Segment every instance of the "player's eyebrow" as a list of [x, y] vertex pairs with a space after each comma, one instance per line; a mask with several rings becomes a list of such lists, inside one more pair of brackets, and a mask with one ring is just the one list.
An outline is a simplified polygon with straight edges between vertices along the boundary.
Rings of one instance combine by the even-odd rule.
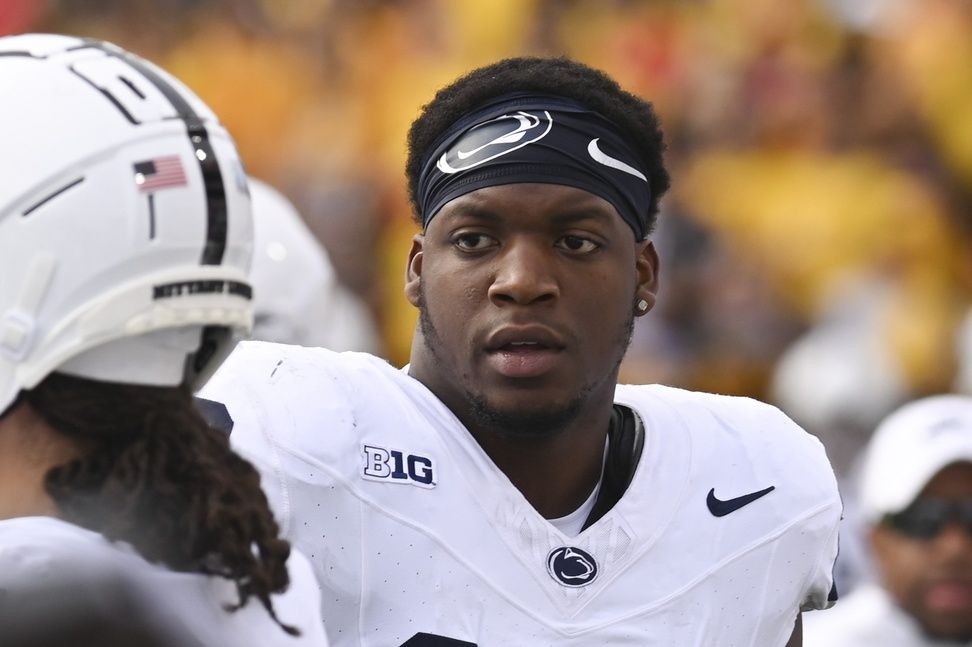
[[582, 223], [586, 221], [593, 221], [601, 223], [607, 223], [611, 218], [616, 217], [615, 211], [602, 208], [594, 207], [582, 207], [558, 213], [552, 217], [553, 223], [560, 226]]
[[[590, 206], [582, 205], [578, 207], [572, 206], [551, 216], [551, 224], [559, 226], [566, 226], [588, 222], [607, 223], [611, 218], [618, 217], [614, 210], [598, 206]], [[450, 220], [458, 219], [475, 220], [490, 224], [500, 223], [508, 217], [499, 214], [491, 209], [475, 204], [457, 204], [446, 213], [441, 213], [435, 217]]]
[[475, 204], [461, 203], [454, 206], [446, 212], [440, 214], [435, 217], [450, 219], [458, 219], [458, 218], [479, 220], [494, 223], [501, 221], [501, 216], [491, 210]]

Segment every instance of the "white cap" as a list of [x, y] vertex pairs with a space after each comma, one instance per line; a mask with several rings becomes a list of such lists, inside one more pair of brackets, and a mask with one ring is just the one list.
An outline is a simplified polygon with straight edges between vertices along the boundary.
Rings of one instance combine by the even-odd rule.
[[875, 432], [865, 452], [860, 484], [860, 510], [869, 522], [877, 522], [884, 514], [900, 512], [911, 504], [932, 478], [948, 465], [958, 462], [972, 462], [972, 397], [957, 395], [940, 395], [917, 400], [901, 407], [884, 420]]

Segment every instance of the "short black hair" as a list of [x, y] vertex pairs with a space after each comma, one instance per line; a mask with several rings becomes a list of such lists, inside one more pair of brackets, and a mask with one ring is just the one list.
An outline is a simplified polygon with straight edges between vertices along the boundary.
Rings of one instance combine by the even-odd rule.
[[617, 127], [644, 164], [652, 198], [647, 208], [647, 230], [652, 231], [656, 218], [659, 200], [669, 187], [670, 181], [663, 159], [665, 147], [658, 117], [650, 103], [621, 88], [619, 84], [605, 73], [568, 58], [515, 57], [506, 59], [473, 70], [437, 92], [434, 98], [422, 108], [420, 116], [413, 122], [408, 134], [408, 153], [406, 165], [406, 177], [415, 220], [421, 224], [420, 209], [417, 198], [419, 178], [425, 158], [442, 133], [463, 116], [496, 97], [519, 91], [539, 92], [572, 99], [599, 113]]

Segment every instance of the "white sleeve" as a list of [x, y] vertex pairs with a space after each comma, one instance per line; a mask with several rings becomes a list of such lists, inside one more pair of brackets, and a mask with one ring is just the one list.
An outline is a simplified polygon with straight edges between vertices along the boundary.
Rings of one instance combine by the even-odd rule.
[[266, 396], [264, 387], [284, 354], [275, 351], [280, 346], [269, 344], [251, 344], [244, 342], [239, 345], [200, 392], [199, 397], [225, 407], [229, 420], [230, 441], [233, 449], [255, 466], [261, 476], [261, 484], [284, 534], [290, 522], [290, 501], [278, 451], [271, 430], [270, 414], [264, 402]]
[[836, 560], [838, 548], [838, 527], [835, 525], [827, 541], [824, 552], [814, 566], [809, 579], [806, 598], [801, 605], [801, 611], [820, 610], [827, 609], [834, 605], [839, 597], [834, 577], [834, 564]]
[[838, 598], [838, 593], [834, 577], [835, 564], [839, 550], [839, 530], [843, 514], [843, 509], [836, 479], [823, 446], [817, 438], [811, 436], [810, 438], [822, 457], [821, 472], [823, 481], [831, 492], [830, 496], [836, 503], [824, 511], [820, 521], [823, 525], [818, 534], [823, 538], [823, 544], [808, 578], [806, 597], [801, 606], [801, 611], [828, 609], [835, 604]]
[[305, 467], [333, 464], [335, 455], [342, 455], [356, 438], [351, 389], [344, 374], [348, 359], [332, 351], [258, 342], [241, 343], [201, 392], [200, 397], [224, 405], [232, 424], [230, 439], [233, 449], [253, 464], [261, 474], [261, 483], [286, 537], [293, 538], [294, 508], [312, 503], [293, 499], [294, 482], [306, 476]]
[[779, 442], [775, 462], [776, 468], [790, 487], [803, 490], [803, 499], [808, 506], [818, 507], [819, 511], [800, 524], [799, 533], [806, 543], [807, 561], [811, 560], [804, 584], [800, 610], [828, 609], [838, 599], [834, 578], [834, 566], [838, 551], [839, 526], [842, 515], [842, 505], [837, 480], [825, 448], [818, 438], [807, 432], [777, 407], [763, 404], [758, 409], [772, 431], [769, 438], [763, 438], [763, 448], [768, 441]]
[[111, 560], [107, 558], [103, 539], [95, 533], [53, 518], [43, 517], [19, 517], [0, 522], [0, 588], [10, 596], [12, 591], [23, 590], [32, 587], [43, 587], [67, 580], [108, 577], [113, 567]]
[[9, 638], [22, 632], [50, 631], [59, 636], [58, 618], [62, 616], [66, 624], [83, 617], [92, 622], [113, 622], [119, 607], [128, 607], [128, 621], [141, 625], [147, 621], [137, 608], [127, 604], [131, 589], [117, 558], [120, 553], [98, 535], [56, 519], [43, 517], [21, 517], [0, 522], [0, 637]]
[[773, 444], [774, 468], [791, 489], [801, 491], [800, 499], [806, 507], [819, 510], [802, 522], [796, 530], [799, 534], [799, 541], [806, 549], [806, 577], [802, 590], [801, 611], [830, 608], [838, 598], [834, 580], [834, 566], [838, 551], [839, 526], [842, 515], [842, 505], [837, 480], [823, 444], [776, 407], [760, 403], [755, 409], [759, 417], [752, 425], [770, 430], [756, 447], [758, 451], [768, 452]]
[[301, 633], [299, 642], [295, 641], [294, 647], [310, 646], [327, 647], [328, 643], [324, 630], [324, 625], [321, 613], [321, 595], [311, 565], [303, 553], [293, 548], [287, 563], [291, 584], [285, 593], [273, 597], [276, 615], [282, 622], [296, 626]]

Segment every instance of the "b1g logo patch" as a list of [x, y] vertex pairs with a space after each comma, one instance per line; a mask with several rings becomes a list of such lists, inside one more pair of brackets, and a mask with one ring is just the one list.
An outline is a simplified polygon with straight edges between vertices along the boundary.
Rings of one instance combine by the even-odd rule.
[[588, 585], [595, 580], [598, 574], [598, 568], [595, 560], [590, 554], [578, 548], [570, 547], [561, 547], [549, 552], [546, 563], [549, 574], [562, 585], [570, 587], [580, 587]]
[[389, 449], [377, 446], [363, 445], [364, 464], [362, 476], [366, 479], [376, 481], [409, 484], [425, 488], [432, 488], [436, 486], [434, 466], [431, 458], [415, 454], [409, 454], [402, 451]]

